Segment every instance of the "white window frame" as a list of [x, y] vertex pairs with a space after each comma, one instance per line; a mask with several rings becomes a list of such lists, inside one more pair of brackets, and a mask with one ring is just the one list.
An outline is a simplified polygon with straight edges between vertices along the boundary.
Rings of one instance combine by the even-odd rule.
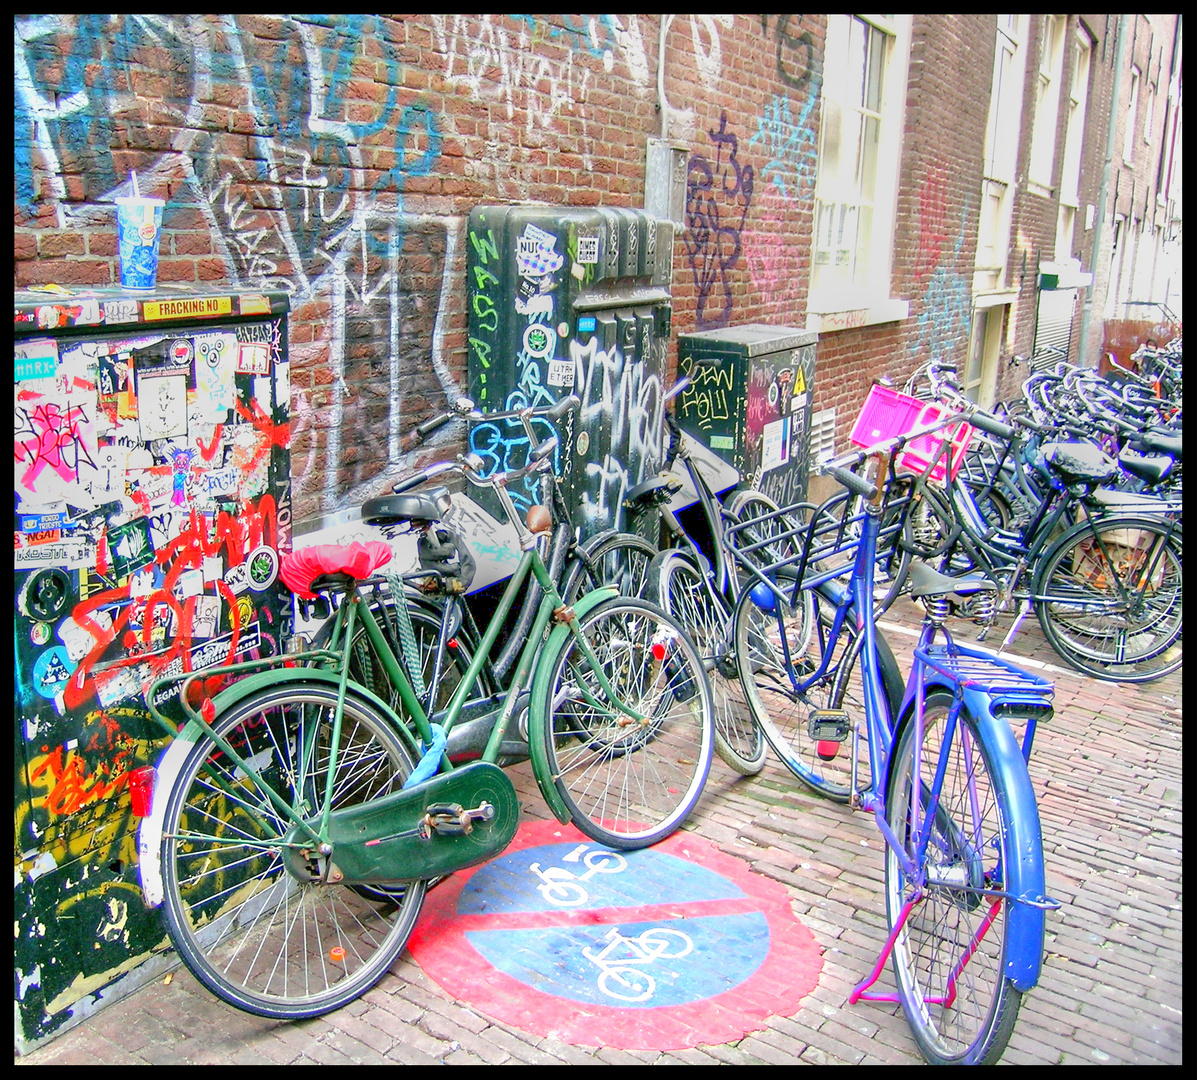
[[987, 125], [973, 292], [979, 294], [1004, 290], [1017, 170], [1018, 148], [1021, 134], [1029, 16], [1025, 15], [998, 15], [992, 86]]
[[830, 237], [820, 232], [821, 221], [825, 229], [835, 206], [848, 207], [829, 175], [822, 167], [817, 175], [810, 286], [808, 294], [806, 329], [823, 332], [903, 319], [909, 316], [909, 302], [890, 296], [892, 260], [912, 20], [912, 16], [829, 15], [821, 104], [823, 119], [820, 124], [820, 162], [825, 161], [825, 139], [832, 134], [826, 119], [830, 105], [863, 114], [858, 92], [844, 84], [842, 66], [826, 61], [841, 45], [846, 52], [852, 20], [859, 20], [867, 36], [873, 29], [884, 35], [885, 49], [881, 67], [881, 98], [879, 111], [872, 116], [879, 120], [869, 241], [853, 250], [854, 266], [863, 268], [850, 283], [830, 282], [818, 262], [821, 252], [832, 253], [835, 243], [824, 243]]
[[1062, 164], [1055, 255], [1056, 261], [1066, 261], [1072, 258], [1072, 246], [1078, 209], [1080, 205], [1079, 190], [1087, 101], [1087, 92], [1092, 56], [1092, 43], [1086, 32], [1078, 25], [1074, 40], [1074, 61], [1069, 95], [1064, 156]]
[[1044, 15], [1042, 45], [1036, 87], [1035, 113], [1028, 176], [1028, 189], [1044, 197], [1051, 197], [1057, 135], [1067, 20], [1065, 15]]
[[1137, 110], [1141, 73], [1137, 65], [1132, 65], [1130, 73], [1130, 89], [1127, 120], [1124, 135], [1124, 143], [1122, 153], [1123, 161], [1128, 164], [1133, 164], [1135, 139], [1137, 131]]

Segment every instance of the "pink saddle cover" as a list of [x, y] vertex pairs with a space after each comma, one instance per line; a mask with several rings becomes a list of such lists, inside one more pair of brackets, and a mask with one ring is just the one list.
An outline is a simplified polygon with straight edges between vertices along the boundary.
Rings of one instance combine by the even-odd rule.
[[371, 541], [366, 543], [356, 542], [346, 545], [316, 545], [300, 549], [284, 556], [279, 573], [288, 588], [304, 599], [312, 599], [316, 596], [311, 590], [312, 582], [322, 574], [345, 573], [359, 580], [369, 577], [373, 572], [391, 560], [392, 551], [389, 545], [380, 541]]

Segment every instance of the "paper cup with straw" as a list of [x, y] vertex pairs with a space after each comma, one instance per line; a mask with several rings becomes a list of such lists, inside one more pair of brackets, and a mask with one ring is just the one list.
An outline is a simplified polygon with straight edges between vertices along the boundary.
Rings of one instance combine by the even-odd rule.
[[155, 289], [159, 257], [159, 248], [164, 200], [141, 196], [135, 171], [131, 175], [134, 195], [116, 198], [121, 288], [140, 291]]

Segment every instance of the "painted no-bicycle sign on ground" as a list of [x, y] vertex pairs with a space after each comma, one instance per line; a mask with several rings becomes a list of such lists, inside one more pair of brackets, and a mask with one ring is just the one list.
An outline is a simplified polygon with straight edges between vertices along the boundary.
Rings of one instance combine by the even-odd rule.
[[793, 917], [786, 889], [691, 833], [678, 833], [650, 850], [617, 853], [590, 841], [572, 827], [542, 821], [523, 824], [511, 846], [497, 860], [455, 875], [431, 891], [410, 942], [411, 952], [424, 971], [455, 998], [512, 1027], [577, 1045], [667, 1050], [734, 1041], [761, 1027], [769, 1015], [792, 1015], [816, 985], [822, 964], [821, 951], [810, 932]]

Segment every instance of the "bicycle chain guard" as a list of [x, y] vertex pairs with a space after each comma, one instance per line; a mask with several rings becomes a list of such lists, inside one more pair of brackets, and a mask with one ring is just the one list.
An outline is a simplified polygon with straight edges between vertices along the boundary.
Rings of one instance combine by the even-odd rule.
[[513, 784], [501, 768], [485, 762], [474, 762], [418, 785], [359, 805], [333, 811], [328, 825], [332, 850], [326, 862], [314, 853], [309, 834], [297, 825], [287, 832], [285, 866], [300, 881], [324, 880], [337, 883], [392, 882], [432, 879], [489, 860], [501, 853], [515, 836], [519, 819], [519, 803]]

